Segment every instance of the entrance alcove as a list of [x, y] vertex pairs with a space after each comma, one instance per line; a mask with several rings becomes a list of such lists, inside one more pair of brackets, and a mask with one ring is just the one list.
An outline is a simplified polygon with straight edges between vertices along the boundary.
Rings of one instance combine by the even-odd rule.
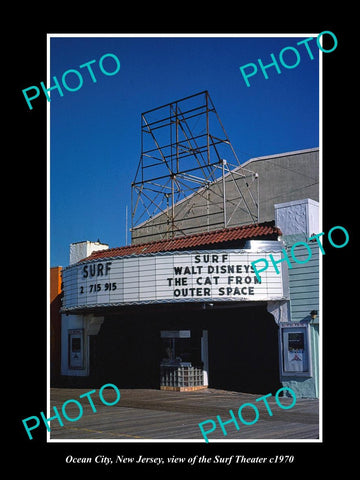
[[230, 308], [221, 312], [216, 310], [210, 312], [209, 343], [209, 386], [221, 389], [238, 391], [246, 393], [275, 393], [281, 386], [279, 372], [278, 327], [273, 317], [267, 310], [266, 304], [252, 306], [242, 306], [235, 308]]
[[121, 388], [160, 388], [160, 365], [163, 359], [164, 342], [160, 332], [169, 331], [188, 331], [193, 341], [200, 343], [207, 353], [207, 358], [201, 358], [201, 363], [204, 367], [206, 382], [210, 388], [214, 388], [252, 393], [275, 393], [281, 386], [279, 379], [278, 327], [275, 317], [268, 311], [266, 302], [248, 305], [242, 304], [181, 305], [149, 308], [143, 307], [136, 310], [105, 316], [98, 334], [90, 337], [90, 346], [91, 356], [90, 375], [98, 385], [108, 382], [116, 384]]

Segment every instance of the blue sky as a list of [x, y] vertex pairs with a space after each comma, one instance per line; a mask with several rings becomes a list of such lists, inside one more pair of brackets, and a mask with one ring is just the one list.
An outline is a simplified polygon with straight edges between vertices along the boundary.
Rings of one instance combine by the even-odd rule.
[[[175, 37], [75, 37], [51, 37], [50, 42], [50, 60], [51, 78], [54, 74], [59, 80], [66, 70], [75, 69], [83, 74], [84, 84], [78, 91], [70, 92], [64, 89], [63, 97], [53, 90], [50, 105], [50, 266], [68, 266], [70, 243], [85, 240], [95, 241], [99, 239], [113, 247], [125, 245], [126, 206], [130, 225], [131, 201], [131, 183], [134, 179], [141, 154], [140, 113], [207, 89], [240, 161], [244, 162], [250, 158], [319, 146], [319, 50], [314, 39], [310, 45], [315, 59], [311, 60], [305, 48], [295, 45], [302, 37], [213, 38], [199, 37], [183, 38]], [[261, 72], [249, 79], [251, 86], [247, 88], [238, 67], [261, 59], [265, 65], [271, 62], [270, 54], [274, 53], [277, 59], [280, 51], [289, 45], [297, 48], [302, 57], [299, 65], [291, 70], [281, 66], [282, 73], [278, 74], [274, 68], [267, 69], [269, 80]], [[117, 75], [107, 76], [99, 71], [98, 60], [106, 53], [112, 53], [120, 59], [121, 67]], [[87, 71], [78, 67], [94, 59], [93, 70], [98, 81], [94, 84]], [[284, 60], [289, 64], [295, 61], [289, 51]], [[110, 71], [114, 66], [109, 59], [106, 68]], [[70, 86], [73, 75], [67, 77]]]

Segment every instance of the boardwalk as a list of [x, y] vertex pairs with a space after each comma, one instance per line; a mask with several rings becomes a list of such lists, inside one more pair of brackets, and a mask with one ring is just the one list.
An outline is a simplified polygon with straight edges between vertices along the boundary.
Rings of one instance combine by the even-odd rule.
[[[114, 406], [105, 406], [98, 397], [98, 390], [91, 396], [97, 412], [94, 412], [86, 398], [78, 399], [81, 394], [89, 392], [89, 389], [52, 388], [50, 396], [51, 407], [57, 406], [60, 412], [64, 402], [71, 399], [79, 400], [84, 408], [83, 415], [79, 420], [72, 422], [64, 420], [64, 427], [60, 426], [57, 420], [51, 422], [50, 440], [103, 440], [136, 442], [149, 440], [158, 441], [188, 441], [205, 442], [198, 424], [219, 415], [224, 422], [230, 419], [229, 409], [237, 415], [238, 408], [245, 403], [255, 403], [259, 411], [259, 420], [252, 425], [244, 425], [239, 421], [240, 431], [232, 422], [226, 426], [227, 436], [224, 435], [218, 423], [215, 432], [209, 434], [209, 441], [270, 440], [311, 440], [319, 438], [319, 402], [315, 399], [297, 399], [295, 407], [287, 410], [279, 408], [273, 396], [267, 400], [274, 416], [269, 416], [265, 402], [255, 402], [262, 394], [256, 395], [212, 389], [208, 389], [195, 392], [174, 392], [146, 389], [121, 389], [121, 398]], [[79, 408], [72, 402], [66, 405], [67, 417], [76, 418], [79, 414]], [[107, 389], [103, 392], [107, 402], [115, 401], [116, 395], [113, 390]], [[250, 422], [255, 418], [251, 407], [244, 411], [244, 419]], [[284, 406], [291, 404], [292, 398], [280, 400]]]

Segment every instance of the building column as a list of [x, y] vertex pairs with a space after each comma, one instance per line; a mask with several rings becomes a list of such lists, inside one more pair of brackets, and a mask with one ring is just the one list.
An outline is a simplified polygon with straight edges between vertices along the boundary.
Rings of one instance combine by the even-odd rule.
[[67, 315], [62, 314], [61, 325], [61, 375], [68, 376], [89, 376], [90, 372], [90, 348], [89, 335], [97, 335], [104, 320], [104, 317], [99, 317], [92, 315]]

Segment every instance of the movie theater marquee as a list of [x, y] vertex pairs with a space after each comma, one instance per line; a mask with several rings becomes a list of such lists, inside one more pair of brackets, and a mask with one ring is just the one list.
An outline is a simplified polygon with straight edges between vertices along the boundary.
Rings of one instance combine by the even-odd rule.
[[[87, 308], [147, 303], [205, 301], [254, 301], [281, 300], [287, 298], [286, 266], [284, 261], [277, 266], [282, 269], [278, 275], [273, 268], [268, 268], [259, 281], [250, 262], [262, 258], [267, 258], [269, 253], [248, 252], [244, 250], [212, 250], [214, 251], [162, 253], [134, 256], [107, 258], [95, 261], [81, 262], [63, 269], [63, 311]], [[281, 258], [281, 252], [271, 252], [275, 260]]]

